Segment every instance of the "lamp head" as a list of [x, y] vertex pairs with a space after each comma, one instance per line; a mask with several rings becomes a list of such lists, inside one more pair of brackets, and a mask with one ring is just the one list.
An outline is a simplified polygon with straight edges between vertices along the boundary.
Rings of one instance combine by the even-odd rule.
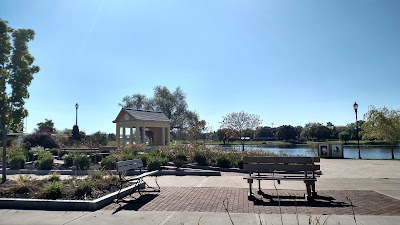
[[355, 102], [353, 105], [354, 110], [357, 111], [358, 109], [358, 104]]
[[79, 106], [77, 102], [75, 105], [76, 110], [77, 109], [78, 109]]

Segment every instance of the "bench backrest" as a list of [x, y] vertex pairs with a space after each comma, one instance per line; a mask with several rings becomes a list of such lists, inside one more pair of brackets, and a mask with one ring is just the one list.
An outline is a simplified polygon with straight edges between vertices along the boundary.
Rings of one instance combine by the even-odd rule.
[[141, 159], [132, 159], [134, 160], [129, 160], [116, 162], [117, 171], [119, 172], [123, 172], [134, 169], [139, 169], [137, 168], [143, 167], [143, 163]]
[[280, 157], [258, 156], [251, 156], [247, 157], [243, 157], [243, 169], [248, 170], [254, 172], [260, 172], [258, 173], [267, 172], [269, 173], [274, 172], [311, 172], [314, 174], [315, 170], [320, 170], [320, 165], [315, 163], [320, 163], [320, 157]]

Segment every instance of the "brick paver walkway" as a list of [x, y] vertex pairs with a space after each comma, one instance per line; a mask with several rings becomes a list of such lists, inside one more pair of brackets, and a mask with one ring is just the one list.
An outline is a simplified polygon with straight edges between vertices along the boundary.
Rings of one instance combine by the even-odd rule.
[[[352, 215], [354, 209], [354, 213], [360, 215], [400, 215], [400, 200], [395, 199], [378, 193], [373, 191], [318, 191], [319, 198], [312, 202], [307, 202], [302, 198], [305, 191], [285, 190], [277, 190], [282, 201], [278, 201], [275, 197], [272, 202], [266, 194], [262, 200], [251, 201], [247, 200], [247, 193], [248, 189], [240, 188], [218, 188], [196, 187], [163, 187], [160, 193], [154, 194], [147, 193], [141, 197], [136, 193], [132, 195], [133, 198], [128, 197], [118, 203], [113, 203], [103, 208], [105, 210], [165, 211], [208, 212], [226, 212], [224, 205], [228, 208], [229, 212], [236, 213], [259, 213], [274, 214], [278, 213], [289, 214], [319, 214]], [[267, 194], [276, 196], [276, 190], [263, 190]]]

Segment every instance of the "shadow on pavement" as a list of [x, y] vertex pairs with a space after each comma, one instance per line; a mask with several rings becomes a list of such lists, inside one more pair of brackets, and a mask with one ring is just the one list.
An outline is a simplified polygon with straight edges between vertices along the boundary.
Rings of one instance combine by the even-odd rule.
[[145, 205], [151, 201], [159, 195], [156, 194], [144, 194], [137, 198], [134, 198], [126, 200], [120, 200], [117, 204], [120, 206], [111, 214], [115, 214], [120, 211], [125, 210], [130, 210], [137, 211]]
[[351, 204], [344, 202], [340, 201], [336, 201], [336, 199], [332, 197], [328, 196], [323, 196], [319, 195], [313, 199], [315, 200], [313, 201], [306, 201], [304, 197], [304, 196], [289, 195], [287, 196], [275, 196], [266, 194], [262, 194], [262, 195], [255, 197], [257, 198], [253, 201], [254, 205], [269, 206], [297, 206], [320, 207], [349, 207], [352, 205]]

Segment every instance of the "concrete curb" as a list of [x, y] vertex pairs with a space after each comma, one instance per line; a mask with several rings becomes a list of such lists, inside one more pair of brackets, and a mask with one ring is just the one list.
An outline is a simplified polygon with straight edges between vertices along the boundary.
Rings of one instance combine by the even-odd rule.
[[[97, 199], [91, 201], [77, 200], [60, 200], [32, 199], [4, 198], [0, 198], [0, 209], [23, 209], [36, 210], [73, 211], [95, 211], [102, 208], [107, 205], [113, 202], [117, 197], [118, 191], [112, 193]], [[137, 186], [132, 186], [122, 189], [118, 196], [123, 199], [124, 197], [133, 193], [140, 188], [141, 189], [145, 188], [145, 184], [141, 184]]]
[[[60, 175], [81, 176], [86, 175], [92, 171], [88, 170], [83, 170], [79, 171], [75, 170], [28, 170], [23, 169], [19, 170], [7, 170], [7, 175], [29, 174], [36, 175], [47, 175], [52, 172], [56, 172], [60, 174]], [[192, 171], [182, 170], [162, 170], [157, 173], [157, 176], [171, 175], [182, 176], [219, 176], [221, 175], [219, 171], [209, 170], [196, 170]], [[144, 172], [136, 171], [128, 171], [127, 175], [129, 176], [138, 175]], [[118, 174], [116, 170], [110, 170], [111, 173], [116, 175]]]

